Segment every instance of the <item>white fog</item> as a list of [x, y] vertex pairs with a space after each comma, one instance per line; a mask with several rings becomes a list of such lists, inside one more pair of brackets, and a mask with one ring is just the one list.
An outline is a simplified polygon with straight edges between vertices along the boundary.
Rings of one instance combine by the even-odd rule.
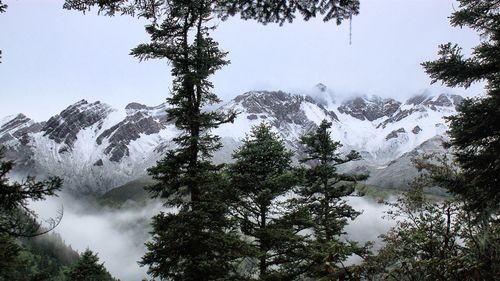
[[[62, 194], [58, 197], [52, 197], [45, 201], [31, 203], [31, 207], [39, 214], [41, 220], [55, 217], [58, 211], [63, 207], [64, 213], [61, 223], [53, 230], [61, 235], [66, 244], [81, 253], [87, 248], [97, 252], [101, 262], [103, 262], [112, 275], [123, 281], [136, 281], [147, 277], [147, 268], [139, 266], [137, 262], [145, 252], [144, 244], [150, 237], [148, 233], [150, 228], [149, 224], [150, 218], [161, 210], [165, 210], [159, 201], [150, 201], [146, 206], [131, 206], [118, 209], [98, 207], [87, 204], [82, 200], [76, 200], [67, 195]], [[382, 218], [388, 207], [372, 199], [363, 197], [350, 197], [346, 200], [357, 210], [364, 212], [346, 228], [349, 239], [361, 242], [375, 241], [379, 235], [386, 232], [393, 223]], [[355, 262], [356, 258], [350, 260]]]

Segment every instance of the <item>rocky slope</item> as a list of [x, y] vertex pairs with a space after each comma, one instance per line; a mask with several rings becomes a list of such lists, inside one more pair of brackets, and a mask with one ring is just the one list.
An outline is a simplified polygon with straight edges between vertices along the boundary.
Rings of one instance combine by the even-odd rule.
[[[312, 129], [325, 118], [333, 123], [332, 137], [344, 144], [343, 150], [355, 149], [362, 153], [364, 159], [346, 170], [368, 170], [372, 172], [371, 184], [400, 185], [402, 181], [387, 182], [387, 172], [396, 167], [408, 166], [409, 161], [402, 161], [416, 149], [422, 150], [423, 144], [444, 135], [447, 128], [443, 117], [453, 114], [457, 105], [461, 100], [461, 96], [441, 94], [437, 96], [423, 95], [416, 96], [404, 102], [386, 98], [362, 96], [340, 101], [331, 96], [324, 85], [317, 88], [325, 94], [313, 97], [306, 95], [295, 95], [283, 92], [253, 91], [238, 96], [219, 109], [223, 110], [232, 109], [240, 113], [233, 124], [226, 124], [213, 131], [222, 137], [224, 148], [215, 155], [215, 161], [220, 162], [230, 161], [232, 152], [254, 125], [266, 122], [285, 140], [288, 147], [300, 151], [299, 137]], [[115, 187], [144, 176], [147, 168], [153, 165], [172, 144], [171, 139], [179, 133], [167, 118], [164, 104], [153, 107], [131, 102], [124, 110], [117, 110], [106, 104], [82, 100], [70, 106], [45, 122], [38, 123], [21, 114], [3, 118], [0, 122], [0, 145], [6, 146], [6, 158], [17, 160], [17, 171], [22, 174], [57, 175], [65, 178], [65, 185], [78, 193], [100, 194]]]

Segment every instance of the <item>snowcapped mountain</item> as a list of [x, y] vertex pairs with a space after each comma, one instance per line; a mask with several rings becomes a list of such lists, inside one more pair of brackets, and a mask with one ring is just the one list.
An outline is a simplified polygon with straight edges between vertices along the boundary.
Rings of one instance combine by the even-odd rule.
[[[124, 110], [117, 110], [108, 105], [98, 102], [90, 103], [82, 99], [45, 122], [38, 123], [21, 114], [3, 118], [0, 122], [0, 145], [6, 146], [6, 156], [17, 162], [17, 171], [26, 174], [45, 175], [49, 174], [63, 177], [66, 186], [80, 193], [102, 193], [115, 187], [145, 175], [147, 168], [152, 166], [173, 144], [170, 140], [179, 133], [172, 123], [167, 118], [164, 104], [153, 107], [131, 102]], [[311, 130], [325, 118], [333, 123], [332, 137], [342, 143], [345, 151], [353, 149], [360, 151], [364, 159], [360, 164], [373, 170], [381, 170], [420, 147], [427, 141], [443, 136], [447, 128], [443, 117], [451, 115], [462, 99], [460, 96], [443, 94], [436, 96], [422, 94], [403, 102], [374, 96], [370, 97], [363, 96], [337, 101], [323, 85], [317, 85], [322, 95], [296, 95], [283, 92], [253, 91], [238, 96], [219, 109], [223, 110], [232, 109], [240, 113], [233, 124], [225, 124], [213, 131], [221, 136], [224, 148], [215, 154], [214, 160], [218, 162], [230, 161], [232, 151], [237, 148], [252, 126], [265, 122], [271, 125], [281, 136], [289, 147], [300, 151], [299, 137]]]

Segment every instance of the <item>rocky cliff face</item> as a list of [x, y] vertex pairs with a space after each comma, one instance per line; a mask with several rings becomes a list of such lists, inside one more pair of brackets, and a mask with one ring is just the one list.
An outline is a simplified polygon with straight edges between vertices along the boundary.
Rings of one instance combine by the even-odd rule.
[[374, 121], [380, 118], [392, 116], [400, 107], [402, 103], [392, 99], [383, 99], [379, 97], [375, 96], [370, 98], [364, 97], [358, 97], [351, 100], [345, 101], [342, 105], [338, 107], [339, 112], [350, 115], [355, 118], [362, 120]]
[[59, 114], [49, 119], [45, 124], [41, 130], [45, 136], [59, 144], [63, 143], [67, 146], [63, 147], [61, 152], [71, 150], [79, 132], [95, 125], [96, 125], [98, 129], [102, 128], [103, 123], [105, 119], [112, 110], [108, 105], [97, 102], [89, 104], [86, 100], [82, 100], [65, 109]]
[[98, 145], [102, 145], [105, 140], [107, 140], [107, 145], [103, 152], [110, 157], [110, 161], [119, 162], [125, 157], [130, 155], [129, 144], [133, 141], [138, 140], [143, 135], [147, 136], [157, 134], [162, 130], [166, 128], [168, 124], [165, 105], [161, 105], [156, 107], [148, 107], [144, 105], [136, 103], [130, 103], [125, 109], [127, 114], [126, 118], [110, 128], [105, 130], [97, 137], [96, 142]]
[[[171, 141], [179, 132], [167, 118], [165, 104], [153, 107], [131, 102], [124, 110], [117, 110], [108, 105], [98, 102], [90, 103], [83, 100], [70, 106], [46, 122], [38, 123], [21, 114], [4, 118], [0, 122], [0, 144], [7, 148], [7, 157], [16, 160], [19, 169], [31, 174], [42, 175], [52, 174], [63, 177], [67, 187], [81, 193], [102, 193], [112, 188], [145, 175], [146, 169], [154, 164], [173, 145]], [[403, 103], [395, 100], [376, 97], [359, 97], [336, 103], [334, 99], [327, 100], [326, 96], [319, 99], [304, 95], [296, 95], [278, 91], [254, 91], [240, 95], [221, 107], [221, 111], [231, 109], [240, 113], [233, 124], [225, 124], [212, 132], [221, 136], [224, 146], [215, 156], [215, 161], [222, 162], [230, 161], [232, 152], [254, 125], [264, 122], [269, 124], [285, 141], [289, 148], [300, 151], [299, 137], [308, 132], [325, 119], [333, 123], [332, 137], [342, 143], [345, 151], [352, 149], [360, 151], [364, 158], [355, 169], [381, 169], [414, 150], [430, 139], [444, 134], [446, 127], [443, 117], [454, 113], [462, 97], [442, 94], [438, 96], [422, 95], [416, 96]], [[326, 93], [326, 86], [322, 85], [322, 91]]]

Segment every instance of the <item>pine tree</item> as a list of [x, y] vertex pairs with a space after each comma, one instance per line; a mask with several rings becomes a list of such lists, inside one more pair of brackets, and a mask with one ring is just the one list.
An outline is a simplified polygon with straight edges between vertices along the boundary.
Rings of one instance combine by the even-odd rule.
[[486, 92], [483, 97], [466, 99], [458, 108], [458, 114], [449, 118], [450, 126], [449, 134], [451, 138], [448, 145], [454, 149], [454, 153], [457, 162], [462, 169], [463, 181], [459, 182], [451, 182], [446, 185], [452, 193], [459, 195], [468, 202], [469, 209], [481, 212], [486, 214], [498, 212], [500, 205], [500, 194], [499, 190], [500, 180], [500, 47], [500, 1], [459, 0], [460, 5], [458, 10], [454, 12], [450, 18], [453, 26], [463, 27], [465, 26], [477, 31], [481, 36], [482, 42], [474, 48], [471, 58], [464, 58], [461, 49], [458, 45], [449, 43], [440, 46], [439, 60], [423, 63], [425, 70], [435, 82], [440, 81], [450, 87], [469, 87], [472, 83], [486, 81]]
[[[220, 147], [219, 137], [210, 134], [210, 130], [223, 123], [232, 122], [235, 116], [234, 112], [202, 112], [204, 106], [219, 102], [217, 96], [209, 90], [214, 87], [208, 79], [217, 70], [227, 64], [224, 52], [220, 51], [217, 44], [209, 35], [210, 27], [205, 27], [211, 16], [210, 4], [205, 1], [179, 1], [170, 7], [172, 10], [161, 27], [149, 26], [148, 31], [155, 42], [138, 46], [132, 53], [142, 59], [154, 57], [168, 58], [172, 64], [172, 73], [175, 78], [173, 83], [172, 96], [167, 100], [171, 106], [168, 110], [168, 116], [183, 133], [174, 139], [178, 148], [169, 151], [164, 159], [148, 171], [159, 183], [148, 188], [154, 196], [165, 198], [168, 206], [175, 206], [180, 209], [178, 214], [159, 214], [153, 218], [153, 240], [147, 244], [149, 252], [145, 255], [141, 263], [149, 266], [149, 273], [156, 277], [173, 280], [214, 280], [224, 278], [237, 278], [233, 263], [241, 257], [239, 239], [228, 218], [221, 184], [219, 168], [211, 163], [210, 158], [213, 152]], [[189, 33], [193, 28], [195, 32], [194, 42], [189, 42]]]
[[99, 263], [99, 259], [96, 253], [95, 255], [91, 250], [87, 249], [86, 251], [81, 254], [80, 258], [77, 263], [70, 268], [66, 274], [67, 280], [78, 281], [116, 281], [106, 269], [103, 264], [104, 263]]
[[26, 274], [29, 268], [29, 264], [26, 259], [21, 256], [22, 250], [20, 243], [13, 238], [7, 235], [2, 233], [0, 236], [0, 281], [21, 280], [26, 280]]
[[232, 186], [236, 191], [239, 199], [234, 207], [234, 212], [239, 221], [242, 233], [248, 237], [249, 244], [253, 249], [253, 257], [257, 265], [259, 280], [291, 280], [297, 275], [293, 266], [296, 261], [294, 257], [302, 253], [304, 249], [303, 237], [297, 234], [297, 230], [288, 218], [291, 213], [285, 198], [290, 192], [298, 181], [292, 170], [291, 163], [292, 152], [288, 151], [276, 134], [271, 131], [269, 126], [262, 124], [253, 128], [251, 134], [244, 140], [242, 146], [232, 155], [236, 162], [228, 168]]
[[308, 240], [308, 256], [303, 265], [305, 273], [308, 277], [319, 278], [331, 278], [335, 280], [351, 279], [353, 274], [350, 269], [343, 264], [352, 254], [363, 256], [367, 253], [367, 246], [361, 246], [352, 241], [343, 241], [341, 236], [345, 234], [344, 229], [349, 220], [354, 220], [359, 214], [342, 198], [354, 194], [356, 181], [367, 179], [367, 175], [346, 174], [337, 172], [337, 165], [361, 159], [359, 153], [353, 151], [342, 157], [338, 151], [341, 146], [340, 142], [332, 141], [329, 130], [332, 124], [324, 119], [316, 130], [301, 138], [301, 142], [304, 146], [305, 157], [300, 162], [308, 163], [310, 168], [302, 168], [303, 182], [296, 193], [300, 196], [294, 201], [298, 207], [298, 216], [312, 232], [312, 236]]
[[28, 177], [22, 182], [11, 182], [7, 176], [15, 164], [11, 161], [3, 161], [3, 149], [0, 148], [0, 235], [5, 234], [14, 237], [31, 237], [40, 235], [46, 233], [56, 227], [62, 217], [62, 212], [55, 218], [48, 221], [49, 224], [44, 226], [37, 220], [37, 216], [35, 212], [28, 208], [29, 201], [36, 201], [43, 200], [48, 196], [55, 196], [60, 189], [63, 181], [57, 177], [51, 177], [43, 181], [38, 181], [33, 177]]
[[454, 161], [459, 168], [458, 172], [449, 177], [442, 171], [446, 164], [437, 165], [427, 162], [425, 168], [430, 171], [430, 176], [436, 184], [447, 189], [458, 197], [465, 205], [464, 215], [466, 226], [465, 253], [468, 263], [467, 270], [473, 271], [474, 280], [495, 280], [500, 274], [500, 219], [500, 194], [499, 190], [500, 178], [500, 31], [500, 1], [485, 1], [459, 0], [460, 6], [451, 16], [451, 24], [460, 27], [470, 27], [481, 35], [482, 42], [474, 48], [471, 56], [466, 59], [458, 45], [449, 43], [440, 46], [439, 60], [423, 63], [425, 70], [435, 82], [440, 81], [450, 87], [469, 87], [472, 83], [485, 82], [485, 93], [482, 97], [470, 98], [463, 101], [458, 108], [458, 114], [449, 118], [450, 126], [449, 132], [450, 140], [446, 146], [453, 148], [455, 158]]

